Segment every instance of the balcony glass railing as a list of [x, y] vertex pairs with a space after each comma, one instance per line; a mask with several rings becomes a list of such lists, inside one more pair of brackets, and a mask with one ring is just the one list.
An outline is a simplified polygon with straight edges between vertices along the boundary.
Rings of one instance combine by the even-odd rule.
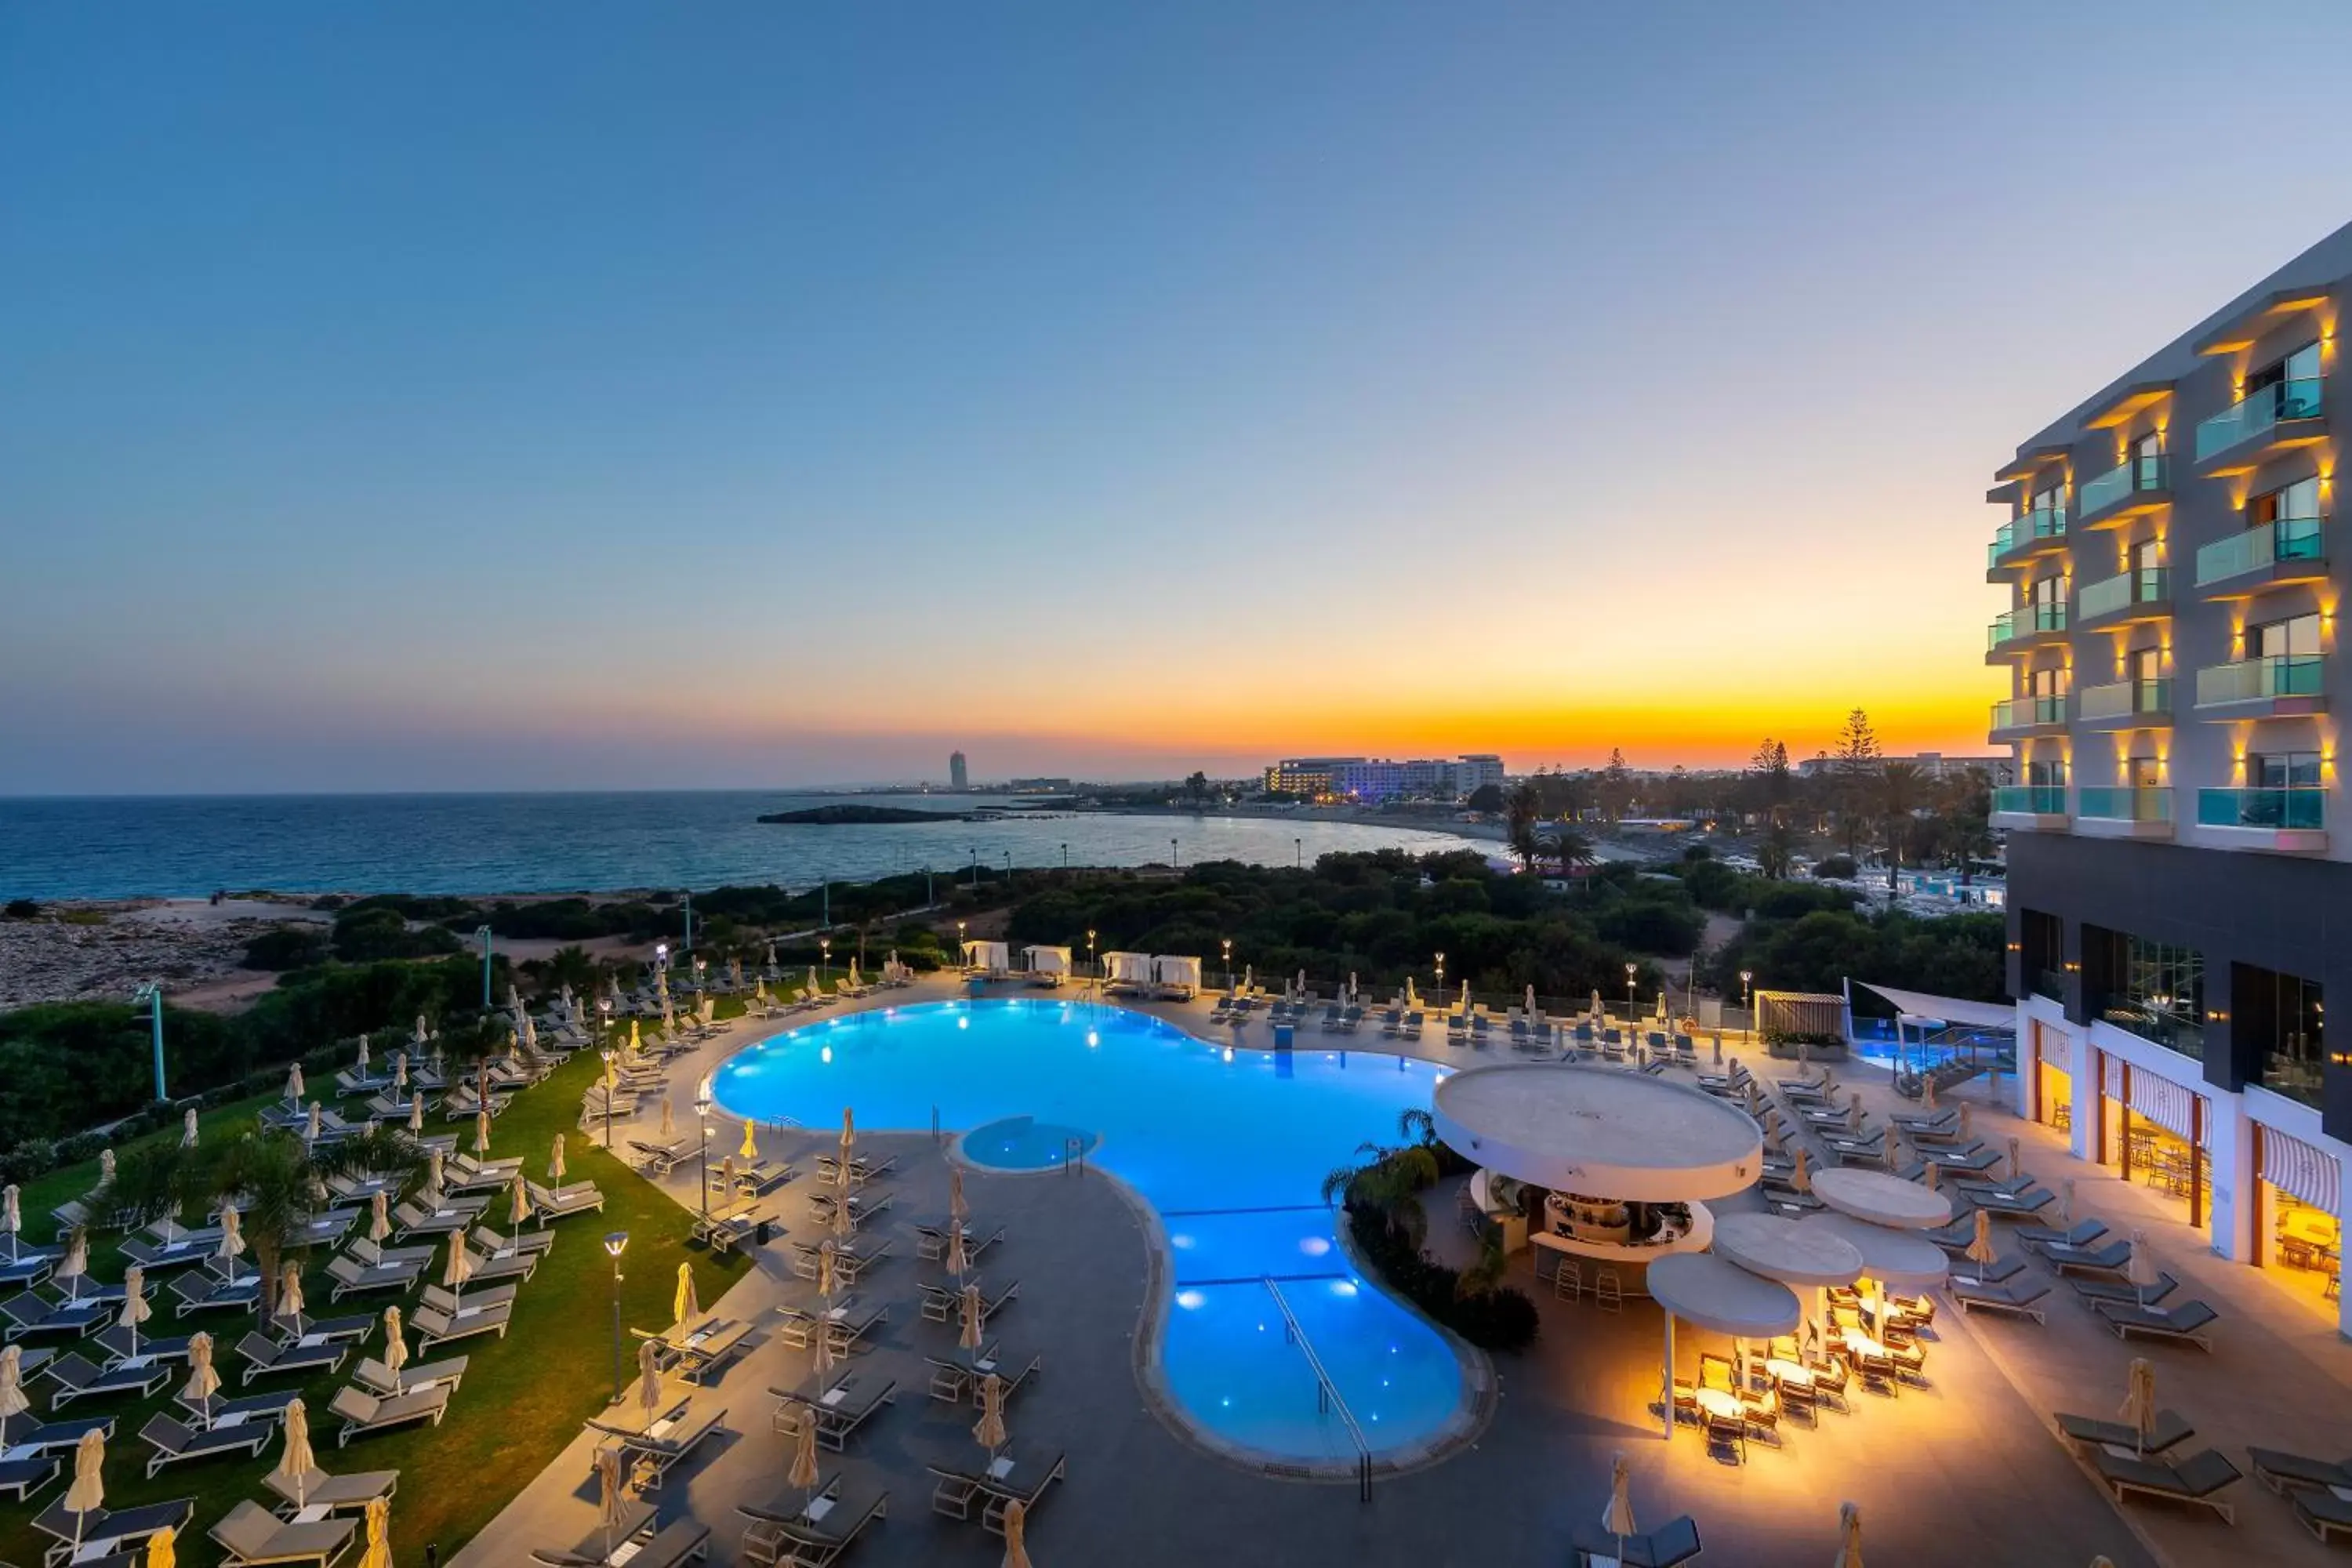
[[2014, 698], [1994, 703], [1991, 708], [1991, 731], [1996, 731], [2035, 726], [2063, 723], [2066, 719], [2066, 699], [2062, 695], [2043, 695]]
[[2291, 787], [2209, 788], [2198, 790], [2198, 823], [2204, 827], [2319, 829], [2325, 826], [2326, 789], [2320, 785]]
[[2323, 558], [2325, 546], [2320, 518], [2284, 518], [2202, 547], [2197, 552], [2197, 581], [2201, 587], [2286, 561], [2317, 561]]
[[2062, 603], [2035, 603], [2018, 607], [1993, 621], [1989, 627], [1988, 650], [2018, 638], [2040, 633], [2065, 630], [2067, 624], [2067, 607]]
[[2183, 1055], [2201, 1061], [2203, 1051], [2203, 1029], [2193, 1009], [2182, 1006], [2179, 999], [2168, 997], [2138, 997], [2111, 993], [2095, 998], [2090, 1005], [2090, 1016]]
[[2249, 395], [2227, 409], [2200, 422], [2196, 430], [2196, 454], [2200, 462], [2267, 432], [2283, 421], [2315, 417], [2322, 410], [2322, 381], [2316, 377], [2273, 383]]
[[2087, 585], [2077, 595], [2076, 616], [2083, 622], [2136, 605], [2162, 604], [2169, 600], [2168, 569], [2158, 566], [2130, 571]]
[[2090, 819], [2137, 822], [2168, 823], [2173, 820], [2173, 791], [2168, 786], [2084, 786], [2077, 791], [2077, 816]]
[[1989, 565], [1999, 563], [2001, 559], [2014, 551], [2037, 542], [2065, 537], [2067, 531], [2067, 510], [2061, 504], [2053, 507], [2036, 508], [2016, 517], [1998, 530], [1989, 548]]
[[2169, 714], [2172, 707], [2171, 679], [2166, 677], [2145, 680], [2126, 681], [2084, 688], [2079, 691], [2079, 713], [2084, 720], [2112, 720], [2154, 714]]
[[2285, 697], [2317, 696], [2324, 689], [2322, 658], [2316, 655], [2263, 657], [2201, 668], [2197, 673], [2196, 702], [2200, 707]]
[[2132, 495], [2163, 491], [2169, 487], [2165, 454], [2149, 454], [2133, 458], [2079, 487], [2076, 499], [2080, 515], [2087, 519]]
[[2001, 785], [1993, 790], [1992, 811], [1997, 813], [2063, 816], [2066, 813], [2066, 787], [2063, 784]]

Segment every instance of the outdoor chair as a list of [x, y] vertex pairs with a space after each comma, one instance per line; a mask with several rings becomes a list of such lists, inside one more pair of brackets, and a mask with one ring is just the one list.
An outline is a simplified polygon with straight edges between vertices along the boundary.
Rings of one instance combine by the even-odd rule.
[[2342, 1488], [2352, 1490], [2352, 1458], [2332, 1461], [2260, 1447], [2249, 1447], [2249, 1455], [2255, 1477], [2282, 1496], [2294, 1487]]
[[1948, 1292], [1966, 1315], [1986, 1310], [2030, 1318], [2038, 1323], [2047, 1321], [2041, 1303], [2051, 1292], [2051, 1286], [2044, 1280], [2010, 1281], [1985, 1280], [1967, 1285], [1956, 1279], [1948, 1282]]
[[329, 1568], [351, 1548], [358, 1531], [358, 1521], [327, 1520], [308, 1523], [284, 1521], [251, 1500], [242, 1500], [206, 1532], [223, 1550], [226, 1568], [261, 1568], [265, 1565], [311, 1563]]
[[2207, 1302], [2189, 1301], [2172, 1308], [2152, 1308], [2104, 1300], [2092, 1303], [2120, 1340], [2135, 1335], [2194, 1344], [2210, 1352], [2211, 1346], [2204, 1329], [2219, 1320], [2219, 1315]]
[[149, 1417], [139, 1436], [150, 1447], [144, 1473], [151, 1480], [166, 1464], [240, 1453], [249, 1458], [257, 1456], [276, 1433], [276, 1425], [269, 1422], [247, 1422], [226, 1426], [192, 1428], [166, 1413], [158, 1412]]
[[2338, 1534], [2352, 1534], [2352, 1506], [2333, 1491], [2315, 1488], [2297, 1488], [2287, 1494], [2297, 1520], [2323, 1544], [2333, 1544]]
[[334, 1372], [350, 1347], [345, 1343], [329, 1342], [312, 1345], [281, 1343], [257, 1331], [248, 1331], [234, 1348], [245, 1363], [240, 1377], [241, 1384], [248, 1386], [259, 1376], [281, 1373], [310, 1374]]
[[47, 1562], [74, 1562], [87, 1567], [104, 1560], [143, 1562], [145, 1553], [134, 1550], [165, 1529], [183, 1533], [193, 1519], [195, 1499], [186, 1498], [121, 1509], [94, 1509], [79, 1514], [64, 1507], [62, 1498], [32, 1521], [34, 1528], [60, 1543], [44, 1552]]
[[451, 1390], [448, 1385], [439, 1384], [391, 1398], [382, 1398], [350, 1384], [338, 1391], [327, 1408], [342, 1422], [337, 1436], [338, 1447], [347, 1447], [352, 1437], [389, 1430], [424, 1420], [438, 1426], [446, 1412]]
[[2054, 1417], [2063, 1436], [2085, 1447], [2112, 1447], [2136, 1450], [2143, 1455], [2157, 1455], [2179, 1444], [2193, 1435], [2193, 1427], [2176, 1411], [2165, 1408], [2158, 1413], [2150, 1435], [2143, 1439], [2134, 1426], [2119, 1421], [2059, 1412]]
[[410, 1316], [410, 1326], [416, 1330], [419, 1350], [488, 1332], [504, 1339], [512, 1306], [511, 1300], [488, 1300], [478, 1303], [467, 1301], [454, 1310], [422, 1304]]
[[1701, 1539], [1694, 1520], [1686, 1514], [1651, 1532], [1615, 1536], [1590, 1521], [1578, 1527], [1574, 1542], [1578, 1568], [1589, 1568], [1594, 1563], [1614, 1562], [1622, 1568], [1673, 1568], [1700, 1557]]
[[2234, 1522], [2233, 1506], [2221, 1499], [2220, 1492], [2242, 1479], [2242, 1472], [2217, 1449], [2208, 1448], [2177, 1465], [2119, 1455], [2102, 1447], [2088, 1452], [2103, 1483], [2111, 1489], [2118, 1504], [2134, 1497], [2150, 1497], [2209, 1507], [2226, 1522]]
[[280, 1517], [290, 1518], [300, 1509], [324, 1509], [331, 1513], [346, 1510], [363, 1510], [367, 1504], [379, 1499], [389, 1500], [395, 1492], [399, 1471], [386, 1470], [334, 1475], [314, 1466], [298, 1482], [288, 1479], [274, 1468], [263, 1477], [263, 1484], [283, 1500], [278, 1510]]
[[876, 1489], [863, 1496], [844, 1496], [837, 1476], [799, 1511], [789, 1513], [739, 1504], [738, 1511], [751, 1521], [744, 1532], [742, 1552], [745, 1561], [761, 1565], [792, 1564], [793, 1568], [828, 1568], [850, 1552], [868, 1524], [887, 1514], [888, 1492]]
[[2178, 1279], [2169, 1271], [2160, 1271], [2152, 1282], [2143, 1287], [2134, 1286], [2126, 1280], [2099, 1278], [2069, 1278], [2068, 1282], [2081, 1299], [2087, 1302], [2112, 1301], [2140, 1307], [2154, 1307], [2178, 1289]]
[[354, 1372], [354, 1382], [365, 1392], [382, 1398], [401, 1396], [444, 1385], [453, 1394], [460, 1384], [469, 1362], [466, 1356], [456, 1356], [431, 1363], [404, 1365], [397, 1373], [375, 1358], [363, 1358]]
[[45, 1363], [43, 1368], [54, 1384], [49, 1405], [54, 1413], [74, 1399], [126, 1394], [149, 1395], [173, 1373], [170, 1367], [159, 1362], [102, 1369], [73, 1352]]

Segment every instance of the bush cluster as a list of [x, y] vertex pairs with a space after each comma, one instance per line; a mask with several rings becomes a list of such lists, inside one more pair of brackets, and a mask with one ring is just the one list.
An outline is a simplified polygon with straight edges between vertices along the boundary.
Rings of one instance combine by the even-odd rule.
[[1431, 1259], [1403, 1231], [1373, 1208], [1351, 1204], [1348, 1210], [1350, 1235], [1361, 1258], [1386, 1283], [1432, 1318], [1473, 1344], [1492, 1351], [1517, 1351], [1533, 1342], [1540, 1327], [1535, 1304], [1526, 1294], [1507, 1285], [1463, 1294], [1459, 1271]]

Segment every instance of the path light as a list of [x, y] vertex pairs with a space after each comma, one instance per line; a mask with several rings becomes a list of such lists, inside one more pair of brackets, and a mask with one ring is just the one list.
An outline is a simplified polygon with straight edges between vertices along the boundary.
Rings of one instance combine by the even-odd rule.
[[1743, 988], [1743, 1009], [1748, 1015], [1749, 1036], [1753, 1037], [1755, 1030], [1755, 1022], [1752, 1000], [1753, 972], [1744, 969], [1738, 973]]
[[1637, 967], [1636, 963], [1628, 961], [1625, 965], [1628, 997], [1628, 1011], [1627, 1016], [1629, 1023], [1633, 1020], [1634, 1012]]
[[604, 1246], [613, 1262], [613, 1390], [610, 1402], [617, 1406], [622, 1397], [622, 1363], [621, 1287], [623, 1279], [620, 1262], [629, 1238], [626, 1231], [614, 1231], [604, 1237]]

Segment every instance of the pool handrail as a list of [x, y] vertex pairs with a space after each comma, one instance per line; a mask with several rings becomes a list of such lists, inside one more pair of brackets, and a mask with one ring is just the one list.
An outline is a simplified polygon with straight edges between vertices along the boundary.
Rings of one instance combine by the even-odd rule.
[[1318, 1384], [1319, 1393], [1337, 1412], [1358, 1452], [1357, 1468], [1360, 1500], [1370, 1500], [1371, 1467], [1370, 1447], [1356, 1420], [1288, 1303], [1277, 1282], [1270, 1276], [1261, 1276], [1261, 1282], [1273, 1297], [1286, 1324], [1286, 1338], [1299, 1346]]

